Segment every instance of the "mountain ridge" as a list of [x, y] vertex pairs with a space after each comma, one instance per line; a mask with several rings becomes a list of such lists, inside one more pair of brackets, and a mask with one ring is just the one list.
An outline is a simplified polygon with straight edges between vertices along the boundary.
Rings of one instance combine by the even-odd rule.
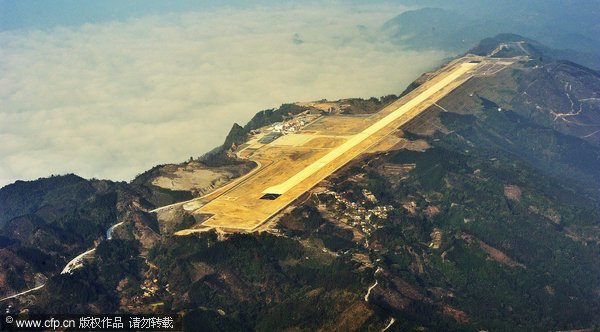
[[[237, 150], [251, 131], [303, 112], [361, 115], [386, 105], [392, 97], [367, 100], [320, 101], [260, 112], [247, 126], [234, 125], [224, 145], [204, 157], [175, 166], [160, 165], [140, 175], [129, 184], [100, 180], [88, 181], [73, 175], [29, 182], [19, 182], [0, 189], [1, 220], [0, 257], [7, 268], [0, 277], [3, 294], [46, 282], [47, 286], [23, 298], [9, 301], [19, 310], [26, 309], [33, 313], [66, 311], [83, 313], [130, 312], [180, 313], [186, 328], [211, 330], [348, 329], [382, 329], [390, 325], [399, 330], [416, 329], [448, 330], [565, 329], [600, 327], [600, 262], [597, 255], [600, 242], [600, 196], [598, 191], [600, 144], [579, 126], [562, 124], [554, 120], [549, 106], [579, 110], [578, 99], [593, 98], [599, 80], [596, 72], [552, 58], [535, 42], [510, 35], [483, 42], [475, 51], [489, 53], [503, 43], [523, 41], [541, 53], [492, 75], [469, 80], [391, 136], [387, 149], [369, 151], [325, 180], [278, 215], [276, 224], [262, 233], [234, 234], [213, 231], [174, 237], [172, 231], [188, 227], [199, 221], [183, 208], [168, 210], [156, 216], [148, 210], [192, 197], [189, 191], [157, 187], [152, 180], [160, 176], [175, 180], [187, 175], [186, 170], [218, 170], [235, 159]], [[87, 245], [97, 245], [95, 256], [70, 274], [55, 273], [68, 259], [65, 254], [87, 249]], [[587, 124], [600, 124], [600, 110], [593, 104], [571, 117]], [[104, 241], [106, 227], [121, 220], [126, 222], [115, 230], [112, 241]], [[424, 75], [408, 88], [415, 88], [430, 76]], [[82, 238], [69, 242], [60, 237], [67, 235]], [[22, 225], [20, 233], [5, 225]], [[74, 201], [62, 191], [77, 194]], [[16, 280], [18, 275], [26, 276], [24, 284]], [[59, 249], [67, 243], [74, 247], [69, 250]], [[95, 226], [91, 232], [81, 225]], [[71, 191], [70, 186], [85, 188]]]

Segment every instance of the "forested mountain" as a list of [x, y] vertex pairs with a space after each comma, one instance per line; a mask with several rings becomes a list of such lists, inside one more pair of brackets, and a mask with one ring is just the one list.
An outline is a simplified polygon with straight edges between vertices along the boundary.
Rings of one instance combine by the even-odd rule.
[[[167, 190], [154, 185], [153, 179], [166, 174], [164, 165], [145, 172], [129, 184], [79, 178], [75, 174], [16, 183], [0, 189], [0, 297], [44, 283], [45, 287], [19, 298], [0, 302], [0, 310], [10, 303], [17, 309], [37, 313], [164, 312], [182, 314], [184, 327], [193, 330], [383, 330], [466, 330], [571, 330], [600, 328], [600, 102], [600, 77], [597, 72], [563, 58], [564, 54], [520, 36], [503, 35], [482, 41], [471, 53], [498, 57], [529, 56], [493, 75], [472, 78], [394, 134], [405, 142], [384, 151], [370, 151], [348, 164], [278, 215], [275, 228], [261, 233], [228, 234], [212, 231], [176, 237], [172, 232], [196, 220], [183, 209], [168, 211], [170, 225], [149, 210], [193, 197], [191, 192]], [[284, 105], [280, 109], [261, 112], [245, 127], [235, 125], [225, 145], [202, 159], [208, 171], [236, 160], [232, 150], [252, 130], [307, 109], [296, 105]], [[63, 275], [58, 273], [70, 258], [95, 245], [97, 250], [81, 267]], [[351, 102], [355, 109], [382, 107], [388, 98]], [[122, 221], [108, 242], [105, 229]], [[411, 85], [411, 89], [423, 84], [424, 76]]]
[[597, 23], [600, 11], [597, 1], [593, 0], [570, 2], [555, 0], [516, 1], [512, 0], [503, 1], [485, 0], [474, 1], [470, 0], [451, 0], [447, 1], [435, 0], [420, 1], [404, 0], [406, 4], [417, 6], [415, 9], [406, 11], [391, 19], [382, 26], [382, 33], [391, 41], [403, 46], [420, 50], [427, 49], [439, 49], [460, 52], [471, 47], [484, 38], [508, 31], [528, 36], [539, 41], [561, 53], [566, 53], [571, 60], [597, 70], [600, 69], [600, 61], [597, 55], [600, 51], [600, 28]]

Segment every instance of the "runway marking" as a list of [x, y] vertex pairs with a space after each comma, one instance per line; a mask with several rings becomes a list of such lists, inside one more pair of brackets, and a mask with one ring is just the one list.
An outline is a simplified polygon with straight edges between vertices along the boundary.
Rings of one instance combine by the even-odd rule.
[[475, 63], [461, 63], [456, 69], [441, 80], [410, 100], [400, 107], [347, 141], [296, 174], [284, 182], [266, 189], [261, 192], [264, 194], [276, 194], [281, 195], [308, 178], [316, 172], [330, 163], [390, 124], [411, 110], [425, 101], [439, 91], [479, 64]]

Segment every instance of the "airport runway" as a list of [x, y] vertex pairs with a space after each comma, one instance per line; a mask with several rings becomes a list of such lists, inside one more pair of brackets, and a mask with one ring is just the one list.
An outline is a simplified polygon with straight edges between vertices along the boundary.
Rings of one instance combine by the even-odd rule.
[[203, 222], [190, 229], [179, 231], [176, 235], [182, 235], [204, 231], [208, 228], [215, 228], [228, 232], [252, 231], [256, 229], [327, 177], [377, 144], [385, 137], [421, 114], [427, 109], [473, 76], [493, 75], [513, 62], [504, 60], [472, 56], [468, 56], [454, 61], [437, 71], [436, 75], [414, 90], [373, 115], [366, 117], [362, 116], [360, 120], [347, 116], [324, 116], [296, 133], [297, 137], [282, 137], [280, 144], [276, 141], [256, 148], [249, 158], [264, 165], [240, 181], [224, 190], [217, 190], [219, 195], [211, 195], [212, 200], [197, 205], [193, 214]]

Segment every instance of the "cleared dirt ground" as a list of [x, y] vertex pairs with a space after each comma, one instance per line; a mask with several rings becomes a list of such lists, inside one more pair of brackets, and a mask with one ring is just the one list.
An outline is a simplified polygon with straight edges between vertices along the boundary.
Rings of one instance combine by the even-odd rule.
[[[281, 137], [269, 144], [254, 147], [251, 151], [245, 151], [244, 156], [260, 164], [259, 168], [250, 175], [231, 184], [214, 194], [208, 202], [199, 202], [183, 207], [197, 215], [209, 215], [207, 220], [191, 229], [178, 232], [178, 234], [189, 234], [209, 227], [229, 231], [252, 231], [338, 169], [365, 152], [376, 147], [379, 151], [383, 145], [393, 146], [399, 143], [398, 139], [388, 136], [454, 89], [464, 83], [481, 64], [473, 58], [466, 57], [456, 60], [438, 71], [436, 75], [415, 90], [371, 116], [324, 116], [296, 133]], [[265, 193], [280, 194], [273, 200], [261, 199]], [[476, 59], [485, 62], [485, 57]]]
[[208, 167], [198, 162], [193, 161], [180, 164], [170, 164], [160, 167], [159, 172], [160, 175], [152, 179], [152, 184], [159, 187], [171, 190], [177, 190], [190, 191], [197, 195], [205, 193], [222, 186], [246, 172], [250, 166], [245, 165], [214, 167]]

